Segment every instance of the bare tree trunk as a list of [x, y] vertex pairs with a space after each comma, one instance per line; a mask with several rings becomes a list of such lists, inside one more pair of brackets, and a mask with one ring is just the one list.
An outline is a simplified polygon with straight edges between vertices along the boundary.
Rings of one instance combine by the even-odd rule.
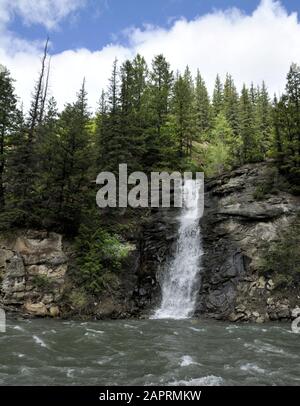
[[43, 84], [45, 72], [46, 62], [48, 51], [49, 38], [47, 38], [44, 50], [44, 52], [42, 60], [42, 65], [40, 74], [39, 79], [37, 83], [36, 92], [34, 98], [33, 106], [31, 114], [31, 121], [30, 125], [29, 132], [28, 142], [31, 143], [34, 137], [34, 131], [39, 118], [39, 105], [42, 98], [43, 90]]

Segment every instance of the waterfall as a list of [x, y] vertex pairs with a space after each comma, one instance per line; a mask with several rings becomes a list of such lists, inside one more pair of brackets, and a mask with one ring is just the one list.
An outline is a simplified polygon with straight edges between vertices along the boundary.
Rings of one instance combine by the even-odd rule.
[[199, 224], [200, 212], [198, 202], [199, 200], [200, 188], [197, 181], [191, 180], [187, 180], [183, 186], [183, 206], [179, 218], [179, 225], [178, 238], [176, 242], [175, 252], [171, 258], [167, 261], [163, 274], [161, 283], [162, 287], [162, 299], [160, 307], [158, 308], [152, 318], [157, 319], [183, 319], [193, 316], [195, 308], [199, 277], [200, 261], [202, 253], [200, 230]]

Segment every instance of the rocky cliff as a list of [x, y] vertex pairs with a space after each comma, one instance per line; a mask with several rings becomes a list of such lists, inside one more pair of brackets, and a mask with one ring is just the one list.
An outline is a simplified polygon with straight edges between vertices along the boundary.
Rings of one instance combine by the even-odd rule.
[[64, 287], [65, 279], [68, 263], [68, 259], [63, 251], [62, 244], [62, 236], [58, 234], [52, 233], [33, 231], [21, 231], [0, 237], [0, 261], [1, 301], [4, 308], [40, 316], [52, 316], [56, 317], [60, 314], [59, 303], [61, 299]]
[[[300, 314], [299, 217], [300, 199], [290, 193], [284, 181], [271, 164], [261, 163], [246, 166], [208, 181], [206, 185], [205, 211], [200, 223], [204, 253], [201, 266], [201, 286], [198, 296], [196, 315], [200, 317], [209, 317], [234, 321], [253, 321], [260, 322], [293, 318]], [[0, 236], [0, 303], [2, 307], [32, 316], [67, 317], [82, 316], [104, 318], [148, 317], [160, 302], [160, 279], [163, 274], [165, 260], [172, 252], [178, 225], [178, 211], [173, 209], [153, 209], [142, 222], [138, 221], [136, 231], [126, 238], [132, 248], [119, 276], [120, 283], [115, 291], [108, 290], [98, 297], [87, 298], [80, 286], [75, 286], [71, 276], [75, 253], [71, 245], [65, 241], [61, 235], [44, 231], [20, 231]]]
[[296, 316], [300, 303], [299, 274], [299, 221], [300, 199], [289, 192], [286, 184], [271, 163], [264, 163], [246, 166], [209, 181], [206, 186], [206, 203], [205, 214], [201, 221], [204, 255], [202, 259], [202, 282], [199, 294], [197, 313], [219, 319], [262, 322], [269, 320], [287, 319]]

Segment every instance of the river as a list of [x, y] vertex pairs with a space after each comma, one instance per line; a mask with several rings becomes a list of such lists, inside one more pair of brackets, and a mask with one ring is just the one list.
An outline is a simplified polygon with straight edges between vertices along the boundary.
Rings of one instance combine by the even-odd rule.
[[98, 321], [93, 322], [65, 321], [42, 319], [33, 320], [9, 320], [6, 333], [0, 333], [0, 385], [206, 385], [300, 385], [300, 335], [292, 332], [290, 324], [267, 324], [263, 325], [235, 324], [197, 319], [182, 320]]

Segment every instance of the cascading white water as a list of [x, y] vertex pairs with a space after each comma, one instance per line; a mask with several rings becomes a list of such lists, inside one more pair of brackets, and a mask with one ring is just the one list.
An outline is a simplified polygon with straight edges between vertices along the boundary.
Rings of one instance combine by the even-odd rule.
[[168, 260], [163, 274], [162, 287], [162, 300], [159, 310], [158, 308], [152, 318], [157, 319], [182, 319], [191, 317], [194, 314], [199, 276], [200, 262], [202, 251], [199, 222], [200, 214], [199, 202], [200, 194], [200, 188], [197, 181], [191, 180], [187, 180], [183, 187], [183, 205], [179, 219], [180, 223], [176, 245], [176, 249], [173, 257]]

